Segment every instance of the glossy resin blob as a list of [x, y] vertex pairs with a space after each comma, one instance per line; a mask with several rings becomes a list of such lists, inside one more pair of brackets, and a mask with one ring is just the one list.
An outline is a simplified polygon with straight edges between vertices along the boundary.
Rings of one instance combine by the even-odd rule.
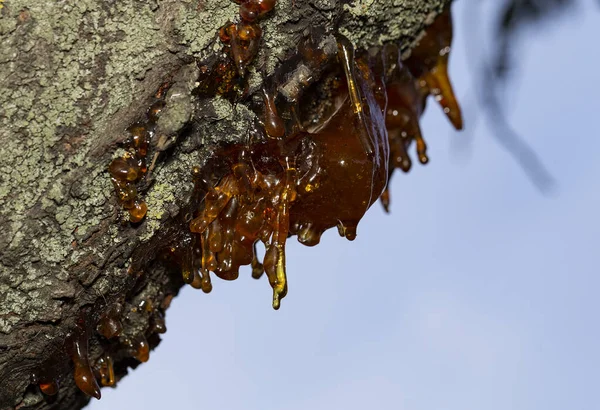
[[278, 309], [287, 291], [285, 264], [285, 244], [289, 235], [297, 235], [299, 241], [307, 245], [316, 245], [324, 231], [337, 226], [345, 238], [354, 239], [358, 223], [368, 208], [379, 198], [387, 183], [388, 145], [384, 113], [386, 98], [366, 63], [355, 61], [350, 43], [344, 38], [340, 43], [339, 61], [346, 69], [332, 99], [333, 103], [330, 111], [314, 130], [284, 133], [285, 125], [270, 103], [272, 97], [265, 97], [266, 138], [254, 144], [227, 146], [216, 152], [213, 161], [227, 172], [216, 185], [208, 183], [209, 177], [198, 171], [196, 186], [206, 192], [202, 207], [190, 224], [190, 231], [196, 235], [184, 269], [184, 280], [191, 284], [197, 272], [207, 283], [210, 270], [221, 278], [230, 280], [238, 277], [239, 266], [253, 264], [255, 277], [261, 276], [255, 242], [262, 241], [267, 249], [262, 264], [273, 290], [273, 308]]

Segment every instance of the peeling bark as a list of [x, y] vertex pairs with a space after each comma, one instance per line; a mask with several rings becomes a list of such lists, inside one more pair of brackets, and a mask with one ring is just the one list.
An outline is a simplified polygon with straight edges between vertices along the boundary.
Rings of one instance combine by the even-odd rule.
[[[129, 340], [155, 324], [156, 317], [143, 308], [150, 302], [162, 312], [182, 285], [181, 275], [175, 275], [162, 265], [149, 265], [140, 277], [130, 265], [134, 252], [142, 256], [148, 243], [159, 240], [169, 222], [183, 210], [192, 188], [191, 167], [202, 164], [209, 143], [242, 138], [255, 116], [244, 104], [233, 106], [223, 98], [198, 99], [191, 92], [198, 75], [197, 61], [219, 52], [218, 28], [237, 17], [238, 4], [227, 0], [147, 0], [106, 1], [6, 0], [0, 2], [0, 250], [0, 409], [80, 409], [89, 400], [73, 383], [73, 366], [66, 347], [79, 321], [95, 324], [109, 305], [122, 301], [126, 315], [122, 337]], [[248, 78], [251, 89], [259, 89], [263, 73], [270, 74], [294, 49], [307, 27], [337, 25], [359, 48], [395, 41], [407, 51], [426, 25], [451, 0], [359, 0], [349, 3], [337, 0], [279, 1], [274, 12], [262, 21], [263, 41]], [[167, 80], [172, 83], [158, 127], [175, 144], [161, 156], [143, 192], [149, 210], [145, 221], [138, 225], [129, 224], [114, 196], [106, 166], [119, 154], [118, 144], [124, 139], [127, 126], [143, 117], [158, 87]], [[117, 379], [139, 363], [122, 349], [115, 355]], [[36, 384], [49, 376], [60, 378], [60, 393], [52, 398], [41, 394]], [[105, 347], [100, 335], [92, 334], [89, 341], [91, 361], [95, 363]], [[193, 135], [178, 139], [191, 122], [195, 125]], [[152, 348], [160, 341], [156, 334], [149, 340]]]

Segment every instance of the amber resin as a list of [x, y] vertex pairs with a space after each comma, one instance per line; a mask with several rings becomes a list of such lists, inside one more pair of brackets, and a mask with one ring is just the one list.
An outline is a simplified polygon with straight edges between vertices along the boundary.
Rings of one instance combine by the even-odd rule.
[[115, 303], [107, 309], [107, 310], [102, 316], [97, 326], [97, 331], [107, 339], [110, 339], [120, 335], [122, 331], [123, 327], [121, 321], [120, 321], [123, 309], [122, 303]]
[[[387, 185], [395, 167], [407, 172], [412, 165], [409, 150], [414, 143], [418, 160], [423, 164], [428, 163], [427, 148], [419, 123], [428, 95], [434, 95], [457, 128], [462, 127], [462, 117], [447, 76], [447, 63], [452, 32], [449, 12], [445, 12], [429, 27], [409, 61], [403, 62], [397, 45], [389, 44], [378, 49], [357, 52], [344, 36], [337, 34], [337, 52], [333, 57], [309, 38], [300, 43], [294, 64], [306, 70], [303, 81], [290, 82], [289, 77], [273, 77], [260, 92], [263, 105], [257, 112], [263, 132], [244, 144], [230, 144], [217, 149], [205, 167], [192, 169], [199, 204], [189, 225], [190, 233], [168, 246], [171, 258], [181, 265], [184, 282], [208, 293], [212, 288], [210, 272], [227, 281], [238, 278], [240, 266], [251, 265], [252, 277], [259, 278], [265, 273], [273, 290], [273, 308], [278, 309], [287, 291], [287, 278], [285, 266], [285, 245], [288, 237], [294, 235], [306, 246], [318, 245], [323, 231], [336, 226], [340, 235], [350, 240], [356, 237], [358, 223], [368, 208], [379, 198], [388, 211], [390, 196]], [[256, 2], [240, 2], [240, 22], [227, 24], [219, 32], [226, 53], [241, 75], [256, 53], [254, 41], [260, 38]], [[314, 85], [309, 78], [323, 74], [318, 95], [328, 95], [328, 103], [315, 109], [308, 88]], [[230, 76], [217, 78], [226, 90], [234, 81]], [[266, 251], [263, 257], [257, 254], [256, 243], [264, 243]], [[201, 80], [201, 90], [208, 90]], [[307, 105], [312, 107], [307, 119]], [[220, 66], [230, 64], [221, 60]], [[209, 72], [204, 78], [213, 78]]]
[[[225, 147], [215, 154], [213, 162], [220, 162], [217, 167], [230, 169], [216, 186], [207, 183], [208, 177], [195, 170], [197, 189], [205, 191], [205, 197], [197, 216], [190, 222], [190, 229], [195, 235], [183, 267], [184, 281], [200, 287], [203, 280], [210, 284], [210, 270], [222, 279], [231, 280], [237, 278], [240, 266], [252, 264], [253, 276], [259, 277], [265, 272], [273, 289], [273, 308], [279, 308], [281, 300], [287, 292], [287, 281], [285, 268], [285, 244], [289, 235], [298, 235], [298, 240], [307, 245], [317, 245], [324, 230], [337, 226], [341, 234], [350, 240], [354, 239], [358, 223], [366, 211], [380, 195], [387, 183], [388, 146], [384, 115], [385, 95], [375, 93], [376, 81], [367, 64], [354, 59], [352, 46], [347, 39], [340, 37], [338, 58], [344, 80], [335, 91], [335, 105], [319, 125], [309, 132], [299, 131], [285, 135], [285, 126], [275, 107], [274, 97], [264, 91], [265, 139], [249, 146], [234, 145]], [[255, 244], [262, 240], [266, 248], [263, 263], [259, 262]]]
[[88, 344], [89, 335], [86, 328], [83, 324], [78, 324], [78, 326], [68, 340], [69, 345], [67, 350], [70, 350], [71, 357], [74, 364], [74, 377], [77, 387], [86, 394], [97, 399], [101, 399], [101, 392], [90, 363], [89, 357]]
[[[294, 236], [307, 247], [317, 245], [324, 231], [335, 227], [341, 236], [351, 240], [356, 237], [358, 224], [371, 205], [380, 198], [387, 211], [390, 205], [389, 180], [397, 167], [407, 173], [413, 164], [409, 152], [414, 149], [419, 163], [426, 164], [429, 160], [419, 122], [429, 96], [433, 96], [457, 129], [463, 128], [462, 115], [450, 83], [447, 70], [452, 34], [450, 10], [445, 11], [427, 29], [408, 59], [402, 62], [400, 47], [392, 43], [369, 50], [356, 50], [345, 36], [316, 30], [299, 42], [297, 51], [269, 77], [264, 79], [263, 88], [250, 95], [245, 73], [259, 51], [262, 34], [260, 19], [275, 7], [275, 0], [237, 0], [240, 15], [217, 32], [223, 53], [211, 60], [199, 62], [200, 76], [195, 94], [202, 97], [219, 94], [236, 104], [245, 104], [256, 113], [256, 122], [244, 142], [219, 145], [203, 167], [193, 167], [194, 191], [179, 233], [170, 235], [160, 245], [160, 254], [181, 268], [183, 282], [208, 293], [212, 290], [211, 272], [223, 280], [236, 280], [241, 266], [250, 265], [253, 277], [258, 279], [265, 274], [273, 290], [272, 305], [276, 310], [287, 293], [285, 250], [287, 238]], [[145, 203], [137, 196], [136, 185], [146, 173], [145, 158], [160, 105], [149, 110], [146, 123], [136, 124], [129, 130], [131, 137], [125, 144], [127, 154], [114, 160], [109, 169], [121, 203], [129, 212], [131, 222], [141, 221], [146, 213]], [[131, 355], [143, 362], [148, 359], [148, 342], [142, 336], [126, 342]], [[107, 314], [101, 320], [97, 330], [108, 339], [119, 333], [117, 319]], [[150, 333], [161, 333], [167, 330], [159, 311], [152, 316]], [[256, 248], [259, 241], [265, 245], [265, 255], [259, 255]]]
[[150, 348], [148, 342], [144, 336], [140, 335], [134, 340], [130, 343], [131, 348], [132, 356], [136, 358], [139, 362], [147, 362], [149, 359], [149, 354]]
[[115, 376], [112, 356], [108, 353], [106, 353], [98, 359], [94, 367], [99, 377], [102, 386], [115, 386]]
[[453, 125], [458, 130], [463, 128], [462, 113], [448, 76], [448, 64], [453, 34], [451, 11], [448, 7], [443, 13], [436, 17], [435, 21], [426, 30], [424, 35], [411, 53], [406, 63], [412, 73], [418, 80], [419, 87], [425, 95], [430, 94], [434, 96]]
[[128, 137], [122, 145], [126, 152], [122, 157], [116, 158], [109, 165], [108, 169], [117, 197], [123, 208], [129, 212], [129, 220], [133, 223], [137, 223], [143, 220], [147, 211], [147, 205], [138, 195], [136, 184], [140, 182], [148, 170], [146, 162], [150, 141], [154, 135], [154, 131], [157, 119], [164, 105], [164, 97], [168, 88], [167, 83], [155, 94], [156, 101], [149, 109], [146, 115], [146, 121], [133, 124], [127, 129]]
[[[400, 51], [397, 46], [390, 44], [383, 48], [382, 57], [384, 64], [384, 73], [386, 81], [386, 91], [388, 102], [386, 109], [386, 126], [388, 133], [390, 149], [390, 158], [388, 178], [388, 185], [394, 169], [398, 168], [405, 172], [409, 171], [412, 165], [409, 149], [414, 141], [415, 143], [417, 157], [420, 163], [425, 164], [429, 161], [426, 150], [427, 146], [421, 133], [419, 122], [420, 117], [425, 107], [425, 96], [418, 87], [417, 81], [400, 59]], [[390, 201], [389, 189], [387, 187], [381, 197], [381, 201], [386, 211], [389, 211]]]
[[[388, 105], [386, 115], [386, 125], [388, 129], [390, 145], [390, 179], [396, 167], [407, 173], [413, 164], [407, 151], [414, 140], [418, 157], [419, 163], [426, 164], [429, 160], [426, 152], [427, 146], [421, 132], [419, 120], [424, 110], [427, 97], [431, 94], [442, 107], [444, 112], [457, 130], [463, 129], [462, 113], [448, 76], [448, 64], [453, 32], [450, 8], [439, 15], [427, 29], [408, 59], [402, 63], [399, 57], [399, 50], [393, 45], [387, 45], [383, 50], [387, 64], [387, 85]], [[389, 212], [390, 202], [390, 192], [387, 188], [380, 199], [385, 210]]]
[[240, 22], [234, 23], [229, 23], [221, 28], [219, 34], [220, 39], [225, 46], [224, 51], [229, 54], [234, 63], [237, 70], [237, 74], [242, 77], [244, 76], [248, 65], [252, 62], [258, 52], [260, 42], [262, 35], [262, 30], [257, 20], [275, 7], [276, 0], [247, 0], [245, 1], [235, 1], [240, 4], [239, 11]]
[[[407, 62], [401, 61], [399, 48], [392, 43], [370, 53], [360, 52], [357, 57], [349, 41], [338, 34], [338, 58], [333, 61], [308, 41], [298, 46], [304, 67], [333, 64], [346, 80], [328, 88], [331, 101], [328, 111], [311, 124], [292, 124], [297, 118], [302, 91], [296, 90], [291, 103], [277, 103], [277, 93], [262, 90], [264, 106], [260, 115], [264, 129], [264, 139], [249, 145], [228, 146], [216, 152], [212, 166], [195, 170], [196, 188], [204, 193], [204, 199], [190, 226], [189, 251], [181, 250], [184, 281], [207, 292], [212, 288], [209, 271], [223, 279], [230, 280], [238, 277], [240, 265], [251, 265], [253, 277], [259, 278], [265, 271], [273, 290], [273, 307], [277, 309], [287, 290], [285, 263], [285, 242], [290, 235], [296, 235], [301, 243], [310, 246], [318, 244], [323, 231], [335, 226], [342, 237], [354, 240], [358, 223], [366, 211], [378, 197], [389, 210], [390, 194], [386, 187], [394, 169], [399, 168], [406, 172], [411, 168], [409, 149], [414, 142], [418, 160], [423, 164], [428, 163], [427, 148], [419, 123], [428, 96], [433, 94], [457, 129], [462, 128], [462, 116], [447, 75], [447, 65], [452, 35], [449, 10], [434, 21]], [[216, 184], [209, 183], [213, 168], [229, 169]], [[255, 250], [258, 240], [265, 244], [266, 251], [262, 263]], [[221, 37], [223, 41], [232, 42], [234, 30], [229, 27]], [[288, 120], [282, 120], [281, 110]]]
[[153, 312], [152, 319], [152, 325], [151, 329], [152, 333], [164, 334], [167, 330], [165, 320], [163, 315], [160, 311], [156, 310]]
[[57, 381], [56, 380], [52, 380], [52, 381], [45, 382], [41, 382], [39, 383], [39, 387], [42, 393], [49, 396], [53, 396], [57, 394], [59, 390], [59, 386]]
[[[274, 9], [276, 0], [236, 0], [240, 15], [220, 28], [217, 39], [223, 51], [209, 61], [198, 61], [200, 74], [194, 94], [200, 98], [220, 95], [234, 104], [244, 104], [257, 115], [241, 142], [208, 147], [211, 155], [204, 165], [191, 170], [194, 188], [179, 214], [167, 221], [143, 256], [134, 256], [130, 271], [138, 279], [147, 264], [158, 259], [181, 270], [183, 282], [206, 293], [213, 289], [211, 272], [223, 280], [236, 280], [241, 266], [249, 265], [253, 279], [266, 276], [272, 289], [272, 306], [277, 310], [288, 291], [286, 267], [286, 242], [292, 236], [306, 246], [316, 246], [327, 229], [336, 228], [341, 237], [352, 240], [356, 239], [358, 224], [366, 212], [379, 198], [387, 212], [390, 206], [389, 182], [396, 167], [407, 173], [412, 165], [410, 152], [414, 151], [419, 162], [425, 165], [429, 160], [419, 121], [430, 95], [439, 103], [454, 126], [459, 130], [463, 127], [462, 115], [448, 76], [447, 67], [452, 37], [450, 10], [445, 11], [427, 29], [409, 58], [403, 62], [398, 44], [391, 43], [368, 50], [355, 50], [351, 42], [342, 35], [318, 28], [309, 30], [294, 52], [268, 78], [264, 72], [262, 88], [251, 90], [245, 75], [259, 51], [262, 34], [260, 19]], [[80, 323], [68, 339], [67, 350], [75, 363], [75, 383], [87, 395], [100, 398], [99, 386], [113, 386], [116, 380], [114, 364], [127, 357], [146, 362], [158, 336], [167, 331], [163, 314], [173, 295], [169, 294], [160, 302], [145, 297], [123, 315], [123, 303], [109, 304], [93, 326]], [[165, 83], [159, 90], [143, 121], [137, 122], [127, 129], [129, 137], [123, 143], [124, 155], [113, 160], [108, 168], [119, 201], [133, 223], [142, 222], [148, 209], [137, 191], [149, 171], [146, 164], [157, 121], [169, 84]], [[102, 354], [91, 367], [88, 355], [88, 331], [94, 329], [103, 337], [98, 338]], [[46, 394], [56, 394], [57, 383], [45, 381], [38, 386]], [[148, 322], [145, 328], [128, 329], [128, 323], [139, 323], [130, 315], [140, 315]], [[265, 255], [259, 254], [257, 246], [264, 243]], [[45, 373], [43, 380], [52, 380]]]

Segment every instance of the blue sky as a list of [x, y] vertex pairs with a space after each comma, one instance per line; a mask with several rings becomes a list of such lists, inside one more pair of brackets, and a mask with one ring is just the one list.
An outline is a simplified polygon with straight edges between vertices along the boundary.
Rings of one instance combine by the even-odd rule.
[[[587, 0], [570, 15], [525, 32], [520, 48], [521, 69], [504, 96], [510, 107], [509, 120], [534, 149], [557, 181], [554, 191], [546, 196], [537, 191], [511, 156], [499, 146], [476, 108], [467, 103], [465, 125], [472, 128], [471, 134], [455, 134], [437, 106], [430, 103], [422, 125], [429, 147], [430, 165], [414, 167], [409, 175], [395, 174], [392, 185], [392, 215], [385, 215], [377, 203], [362, 221], [355, 242], [344, 241], [333, 231], [327, 233], [318, 247], [305, 248], [293, 240], [288, 247], [289, 293], [278, 312], [271, 309], [271, 290], [266, 280], [254, 281], [248, 272], [233, 283], [216, 280], [209, 296], [186, 286], [166, 314], [168, 331], [150, 359], [113, 389], [102, 389], [103, 399], [90, 405], [91, 410], [118, 409], [320, 410], [343, 409], [469, 410], [600, 409], [600, 332], [598, 325], [600, 278], [600, 192], [599, 83], [597, 79], [600, 12], [593, 0]], [[465, 21], [471, 2], [455, 3], [456, 33], [450, 71], [462, 101], [471, 101], [473, 64], [465, 53]], [[490, 25], [487, 17], [478, 23], [483, 27]]]

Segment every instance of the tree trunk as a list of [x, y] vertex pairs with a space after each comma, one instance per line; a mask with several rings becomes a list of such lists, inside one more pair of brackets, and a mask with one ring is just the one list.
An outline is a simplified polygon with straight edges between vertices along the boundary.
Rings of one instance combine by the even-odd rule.
[[[80, 409], [90, 400], [73, 382], [73, 348], [86, 348], [75, 341], [89, 338], [89, 360], [98, 368], [102, 353], [112, 349], [117, 380], [144, 358], [143, 334], [152, 348], [159, 342], [158, 333], [164, 331], [161, 315], [184, 282], [163, 264], [131, 265], [133, 254], [145, 261], [153, 243], [168, 234], [169, 227], [185, 208], [193, 188], [191, 167], [202, 164], [211, 143], [242, 139], [256, 117], [245, 102], [233, 105], [223, 97], [193, 94], [204, 62], [220, 53], [219, 28], [238, 18], [239, 5], [230, 0], [112, 0], [106, 1], [0, 0], [0, 250], [0, 409]], [[284, 64], [309, 29], [336, 27], [358, 47], [364, 48], [392, 41], [406, 51], [430, 22], [451, 0], [357, 0], [353, 3], [337, 0], [279, 0], [274, 10], [259, 21], [263, 34], [259, 52], [247, 74], [248, 94], [260, 88], [262, 79]], [[166, 105], [157, 123], [156, 135], [165, 137], [160, 143], [152, 142], [157, 161], [137, 188], [149, 207], [143, 223], [131, 224], [117, 201], [107, 169], [113, 158], [122, 154], [127, 126], [143, 119], [156, 96], [157, 90], [162, 90]], [[120, 305], [124, 313], [121, 334], [109, 340], [89, 330], [91, 323], [111, 323], [105, 312]], [[50, 391], [55, 380], [61, 385], [57, 395], [41, 394], [39, 384]]]

